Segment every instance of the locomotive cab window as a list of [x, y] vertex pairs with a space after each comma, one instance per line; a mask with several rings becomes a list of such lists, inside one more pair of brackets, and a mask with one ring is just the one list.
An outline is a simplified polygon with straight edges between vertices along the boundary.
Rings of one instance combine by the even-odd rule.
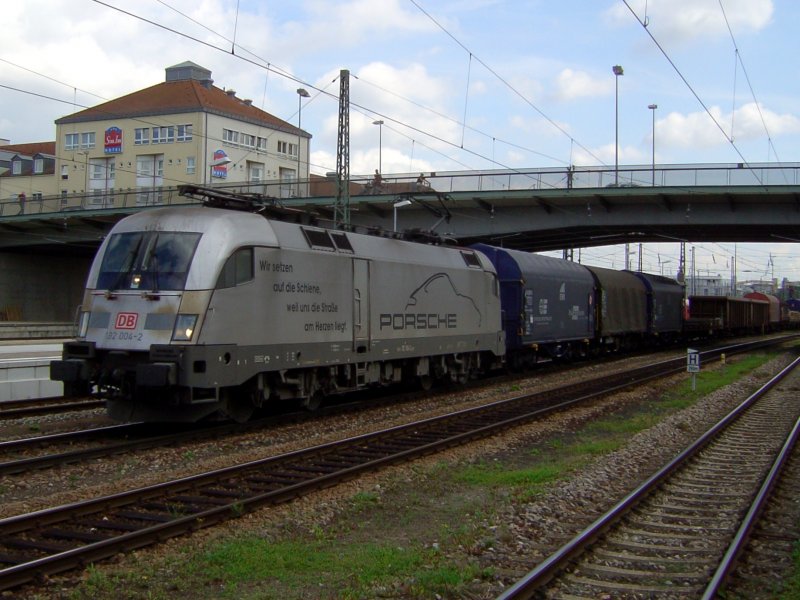
[[200, 233], [149, 231], [114, 234], [109, 241], [101, 265], [97, 285], [98, 289], [117, 290], [183, 290], [194, 253], [201, 235]]
[[233, 287], [254, 280], [254, 272], [253, 248], [241, 248], [234, 252], [227, 260], [221, 272], [217, 282], [216, 289], [220, 289]]

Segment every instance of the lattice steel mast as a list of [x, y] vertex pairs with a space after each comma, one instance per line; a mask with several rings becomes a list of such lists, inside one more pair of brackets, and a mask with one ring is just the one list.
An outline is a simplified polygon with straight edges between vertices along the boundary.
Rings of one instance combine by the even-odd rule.
[[334, 229], [348, 229], [350, 222], [350, 214], [349, 207], [350, 201], [349, 178], [349, 70], [343, 69], [340, 74], [339, 118], [338, 123], [337, 154], [336, 174], [337, 178], [337, 190], [334, 211]]

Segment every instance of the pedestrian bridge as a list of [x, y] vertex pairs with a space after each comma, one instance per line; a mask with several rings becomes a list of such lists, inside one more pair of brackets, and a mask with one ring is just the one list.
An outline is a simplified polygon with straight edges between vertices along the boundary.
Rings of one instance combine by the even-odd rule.
[[[463, 244], [477, 241], [534, 251], [653, 241], [800, 242], [800, 163], [769, 163], [761, 164], [657, 165], [624, 166], [617, 170], [605, 167], [425, 173], [430, 187], [418, 187], [415, 183], [418, 173], [384, 175], [381, 189], [369, 189], [369, 178], [352, 178], [350, 182], [349, 218], [354, 227], [408, 230], [430, 230]], [[33, 246], [78, 254], [92, 254], [112, 225], [126, 214], [159, 206], [198, 201], [180, 196], [176, 188], [166, 188], [119, 190], [101, 194], [48, 197], [26, 202], [23, 209], [11, 199], [0, 203], [0, 249]], [[260, 194], [271, 198], [269, 204], [277, 212], [290, 210], [324, 226], [334, 226], [336, 176], [313, 178], [309, 181], [269, 182], [250, 185], [236, 184], [213, 186], [231, 192]]]

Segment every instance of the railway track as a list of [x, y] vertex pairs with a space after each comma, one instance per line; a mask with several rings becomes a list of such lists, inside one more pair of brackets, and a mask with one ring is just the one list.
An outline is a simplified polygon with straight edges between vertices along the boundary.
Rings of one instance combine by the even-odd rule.
[[0, 402], [0, 420], [6, 420], [60, 413], [90, 410], [105, 407], [105, 401], [93, 399], [87, 400], [70, 397], [12, 400]]
[[[138, 423], [115, 425], [0, 442], [0, 476], [10, 475], [82, 462], [93, 459], [159, 447], [172, 446], [212, 439], [278, 426], [290, 422], [313, 418], [322, 418], [345, 411], [364, 407], [358, 403], [348, 403], [327, 407], [313, 415], [306, 411], [266, 418], [244, 424], [228, 423], [212, 425], [178, 425], [160, 426], [153, 424]], [[682, 358], [660, 363], [664, 374], [670, 373], [682, 365]], [[575, 394], [579, 388], [566, 387], [557, 392], [566, 398]], [[737, 346], [722, 349], [729, 353], [737, 352]], [[750, 348], [752, 343], [748, 342], [746, 347]], [[705, 360], [712, 355], [706, 354]]]
[[[48, 574], [83, 566], [89, 563], [236, 517], [265, 505], [281, 503], [392, 464], [404, 462], [491, 435], [593, 397], [610, 393], [685, 368], [682, 357], [595, 380], [542, 393], [497, 402], [484, 406], [282, 455], [91, 500], [0, 520], [0, 589], [14, 588]], [[724, 348], [710, 351], [709, 355], [732, 351]], [[748, 348], [763, 347], [765, 342], [747, 344]]]
[[793, 390], [781, 392], [775, 388], [800, 365], [799, 357], [671, 462], [505, 592], [500, 598], [505, 600], [540, 597], [555, 598], [714, 598], [721, 589], [743, 550], [800, 434], [800, 396]]

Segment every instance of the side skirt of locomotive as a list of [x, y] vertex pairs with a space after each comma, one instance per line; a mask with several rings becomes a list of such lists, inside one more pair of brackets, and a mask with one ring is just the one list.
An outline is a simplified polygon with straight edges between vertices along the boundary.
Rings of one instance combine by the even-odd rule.
[[92, 343], [78, 342], [65, 346], [64, 359], [51, 363], [51, 375], [65, 382], [65, 388], [77, 392], [90, 392], [107, 400], [109, 416], [118, 421], [177, 421], [190, 422], [221, 416], [245, 422], [256, 409], [269, 403], [298, 400], [309, 409], [315, 409], [326, 396], [348, 393], [368, 388], [413, 382], [426, 389], [440, 381], [461, 382], [501, 364], [501, 357], [485, 349], [489, 340], [498, 348], [497, 340], [470, 339], [454, 339], [435, 348], [424, 349], [431, 355], [404, 357], [402, 350], [373, 348], [371, 353], [358, 354], [333, 345], [324, 356], [318, 356], [319, 346], [285, 348], [265, 347], [241, 347], [233, 345], [199, 346], [153, 345], [149, 353], [113, 352], [96, 349]]

